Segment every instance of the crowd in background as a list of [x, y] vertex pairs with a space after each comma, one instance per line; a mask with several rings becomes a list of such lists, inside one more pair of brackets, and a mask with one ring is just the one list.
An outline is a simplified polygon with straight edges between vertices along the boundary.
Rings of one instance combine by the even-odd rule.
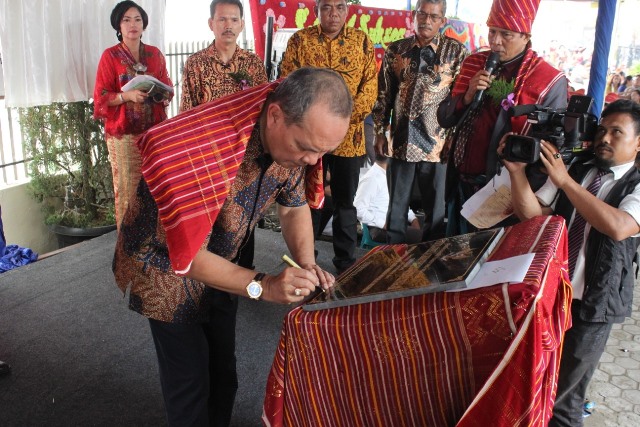
[[[570, 92], [580, 94], [586, 94], [588, 87], [590, 74], [591, 60], [593, 53], [593, 47], [583, 47], [569, 48], [561, 44], [554, 43], [550, 46], [548, 51], [543, 51], [542, 54], [546, 61], [567, 75], [570, 85]], [[605, 104], [620, 98], [630, 99], [636, 102], [640, 102], [640, 76], [634, 68], [626, 69], [623, 67], [612, 67], [609, 72], [607, 79], [605, 90], [605, 96], [610, 95], [605, 99]]]

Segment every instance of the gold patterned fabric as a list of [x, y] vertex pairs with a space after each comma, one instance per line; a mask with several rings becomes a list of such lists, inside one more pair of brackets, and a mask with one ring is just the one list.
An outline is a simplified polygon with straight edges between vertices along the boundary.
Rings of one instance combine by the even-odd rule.
[[126, 134], [119, 137], [107, 134], [106, 139], [112, 171], [115, 201], [115, 207], [116, 223], [119, 228], [122, 219], [129, 205], [130, 200], [135, 194], [141, 175], [141, 155], [136, 143], [136, 141], [139, 135]]
[[322, 67], [331, 68], [342, 75], [354, 100], [354, 106], [349, 129], [342, 144], [330, 154], [343, 157], [357, 157], [365, 154], [364, 119], [371, 111], [377, 95], [377, 88], [376, 67], [374, 46], [370, 38], [363, 31], [346, 26], [341, 31], [336, 38], [332, 40], [323, 34], [319, 25], [298, 30], [289, 40], [287, 47], [280, 65], [280, 76], [285, 77], [296, 69], [306, 66]]
[[[185, 111], [199, 105], [246, 88], [262, 84], [268, 82], [264, 65], [261, 59], [256, 55], [237, 46], [231, 60], [225, 63], [220, 57], [213, 41], [208, 47], [193, 54], [186, 61], [182, 78], [182, 93], [180, 103], [180, 112]], [[231, 76], [235, 73], [241, 73], [249, 76], [245, 84]]]

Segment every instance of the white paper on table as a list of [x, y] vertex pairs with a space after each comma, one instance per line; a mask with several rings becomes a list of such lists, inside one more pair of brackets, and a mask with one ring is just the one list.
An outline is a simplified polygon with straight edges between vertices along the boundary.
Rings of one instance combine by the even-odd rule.
[[461, 215], [477, 228], [482, 229], [490, 228], [513, 214], [511, 199], [511, 185], [509, 175], [503, 166], [500, 175], [495, 175], [481, 190], [476, 193], [463, 204], [461, 211]]
[[496, 261], [488, 261], [483, 264], [479, 271], [466, 289], [472, 289], [490, 286], [497, 284], [506, 282], [515, 283], [519, 283], [523, 282], [535, 255], [534, 253], [531, 253], [512, 257]]

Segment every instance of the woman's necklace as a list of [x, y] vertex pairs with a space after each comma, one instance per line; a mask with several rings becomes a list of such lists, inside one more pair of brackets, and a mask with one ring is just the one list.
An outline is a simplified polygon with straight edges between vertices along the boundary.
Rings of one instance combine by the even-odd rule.
[[131, 61], [134, 63], [132, 67], [134, 70], [136, 75], [146, 74], [145, 73], [148, 67], [143, 63], [144, 59], [144, 44], [140, 41], [138, 53], [138, 57], [141, 60], [136, 61], [135, 56], [128, 46], [123, 42], [127, 52], [129, 53]]

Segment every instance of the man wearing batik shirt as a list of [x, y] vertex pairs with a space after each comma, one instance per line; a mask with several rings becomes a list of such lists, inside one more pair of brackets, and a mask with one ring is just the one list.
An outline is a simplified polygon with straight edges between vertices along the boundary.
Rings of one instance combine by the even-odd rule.
[[[320, 21], [319, 25], [302, 29], [291, 36], [280, 64], [280, 74], [283, 78], [296, 69], [304, 66], [323, 67], [333, 69], [343, 76], [354, 100], [354, 106], [349, 130], [342, 144], [335, 150], [322, 158], [325, 172], [330, 172], [330, 188], [334, 207], [333, 216], [333, 239], [334, 255], [333, 262], [339, 272], [343, 271], [355, 262], [355, 252], [357, 241], [357, 213], [353, 203], [359, 179], [359, 171], [365, 157], [364, 119], [370, 113], [377, 94], [376, 67], [374, 46], [370, 38], [362, 31], [345, 25], [348, 7], [345, 0], [316, 0], [314, 11]], [[314, 227], [319, 228], [320, 212], [314, 211]], [[316, 237], [323, 230], [315, 229]]]
[[[293, 73], [287, 79], [241, 91], [180, 114], [149, 130], [138, 142], [143, 161], [141, 184], [124, 217], [116, 245], [113, 266], [116, 283], [123, 292], [130, 291], [129, 307], [148, 318], [158, 359], [160, 378], [169, 425], [207, 425], [225, 426], [229, 424], [237, 388], [237, 378], [226, 375], [219, 378], [220, 364], [232, 362], [233, 366], [224, 368], [235, 371], [235, 314], [222, 316], [219, 309], [233, 294], [280, 303], [299, 303], [318, 286], [328, 289], [334, 282], [333, 276], [315, 263], [312, 226], [308, 204], [319, 197], [307, 197], [308, 189], [322, 189], [319, 179], [311, 183], [304, 167], [316, 164], [320, 156], [340, 145], [349, 126], [352, 104], [351, 96], [342, 78], [331, 70], [305, 67]], [[238, 254], [251, 231], [273, 203], [277, 203], [283, 237], [292, 256], [301, 268], [287, 268], [278, 274], [266, 274], [238, 265]], [[228, 331], [222, 340], [220, 329]]]
[[267, 82], [266, 71], [262, 60], [256, 54], [240, 48], [237, 44], [237, 39], [244, 27], [243, 12], [243, 6], [241, 0], [213, 0], [210, 5], [210, 16], [208, 23], [215, 37], [213, 42], [206, 48], [195, 53], [188, 58], [184, 67], [182, 79], [182, 92], [180, 104], [180, 112], [185, 111], [202, 104], [252, 86], [260, 85]]
[[[251, 87], [268, 82], [263, 61], [255, 54], [240, 48], [237, 44], [237, 40], [244, 27], [243, 12], [243, 3], [239, 0], [213, 0], [210, 4], [210, 17], [207, 22], [214, 35], [214, 41], [206, 48], [195, 53], [188, 58], [185, 64], [182, 77], [182, 92], [179, 111], [183, 112], [205, 103]], [[215, 370], [212, 374], [220, 384], [226, 384], [230, 387], [237, 387], [237, 373], [234, 353], [221, 351], [226, 346], [218, 346], [211, 350], [211, 357], [217, 361], [211, 368]], [[238, 300], [236, 295], [226, 294], [212, 301], [211, 311], [215, 311], [217, 319], [226, 319], [228, 325], [234, 324], [237, 310]], [[251, 232], [242, 246], [238, 259], [238, 264], [249, 269], [253, 266], [255, 242], [255, 233]], [[218, 328], [210, 332], [218, 343], [234, 342], [235, 332], [228, 328]], [[218, 387], [219, 395], [211, 397], [221, 402], [234, 398], [229, 389]]]
[[[443, 128], [457, 128], [448, 135], [447, 145], [451, 148], [443, 150], [443, 156], [448, 157], [446, 196], [448, 208], [447, 235], [462, 234], [476, 230], [460, 214], [462, 204], [492, 179], [496, 172], [498, 163], [497, 148], [501, 138], [507, 131], [525, 135], [529, 129], [526, 116], [508, 117], [509, 106], [535, 104], [555, 109], [567, 107], [568, 83], [564, 74], [539, 57], [531, 45], [531, 30], [540, 0], [494, 0], [487, 23], [489, 29], [488, 38], [491, 51], [499, 54], [499, 62], [493, 74], [484, 69], [490, 52], [486, 51], [470, 55], [464, 61], [459, 75], [450, 94], [439, 106], [437, 119]], [[484, 91], [480, 102], [473, 102], [478, 91]]]
[[[210, 16], [208, 24], [214, 35], [214, 41], [206, 48], [191, 55], [187, 60], [184, 67], [182, 79], [182, 92], [180, 106], [180, 112], [185, 111], [212, 100], [255, 86], [268, 82], [263, 62], [256, 54], [240, 48], [237, 44], [237, 38], [244, 29], [243, 6], [241, 0], [213, 0], [210, 5]], [[242, 251], [240, 265], [252, 267], [254, 258], [254, 234], [251, 234]]]
[[[394, 42], [388, 46], [378, 78], [378, 97], [373, 112], [376, 135], [376, 152], [380, 155], [389, 155], [391, 158], [387, 168], [390, 200], [386, 223], [388, 243], [405, 243], [408, 210], [414, 182], [419, 186], [425, 219], [422, 240], [429, 240], [443, 236], [445, 209], [444, 189], [446, 165], [440, 163], [440, 153], [444, 144], [445, 132], [437, 122], [436, 114], [439, 104], [448, 94], [455, 78], [468, 51], [461, 43], [439, 33], [446, 23], [446, 0], [418, 0], [413, 15], [415, 36]], [[392, 151], [388, 150], [387, 127], [391, 120]]]

